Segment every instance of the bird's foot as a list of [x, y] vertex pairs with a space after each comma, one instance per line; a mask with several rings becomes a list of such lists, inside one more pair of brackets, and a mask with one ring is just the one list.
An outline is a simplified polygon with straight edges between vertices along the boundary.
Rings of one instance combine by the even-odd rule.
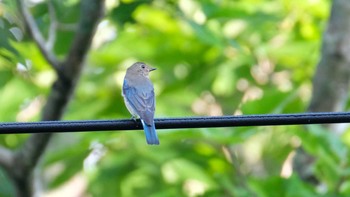
[[132, 115], [131, 120], [133, 120], [133, 121], [137, 126], [137, 120], [135, 116], [133, 116]]

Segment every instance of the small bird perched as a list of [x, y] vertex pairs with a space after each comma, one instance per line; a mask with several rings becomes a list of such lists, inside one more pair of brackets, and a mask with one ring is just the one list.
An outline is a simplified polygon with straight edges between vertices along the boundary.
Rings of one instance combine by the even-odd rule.
[[149, 72], [156, 70], [156, 68], [153, 68], [141, 62], [136, 62], [131, 66], [127, 69], [126, 74], [124, 80], [122, 94], [124, 98], [125, 104], [127, 108], [134, 118], [140, 117], [145, 133], [147, 143], [151, 145], [158, 145], [159, 142], [155, 128], [154, 121], [155, 103], [154, 88], [149, 78]]

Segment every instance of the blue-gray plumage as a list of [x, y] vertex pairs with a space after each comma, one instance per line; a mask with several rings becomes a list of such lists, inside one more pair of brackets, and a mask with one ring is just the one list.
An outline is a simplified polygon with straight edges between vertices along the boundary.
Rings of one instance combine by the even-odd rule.
[[147, 143], [153, 145], [158, 145], [159, 142], [155, 128], [154, 122], [155, 102], [154, 89], [152, 84], [149, 78], [149, 73], [155, 69], [141, 62], [136, 62], [131, 66], [127, 69], [126, 74], [124, 79], [123, 88], [122, 94], [127, 108], [134, 118], [140, 117], [145, 133]]

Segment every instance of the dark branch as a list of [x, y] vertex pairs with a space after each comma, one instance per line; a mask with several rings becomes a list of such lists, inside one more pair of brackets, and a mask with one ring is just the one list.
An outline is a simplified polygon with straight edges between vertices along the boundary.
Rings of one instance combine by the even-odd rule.
[[[252, 115], [234, 116], [204, 117], [173, 118], [155, 119], [155, 125], [157, 129], [168, 129], [191, 128], [229, 127], [256, 126], [290, 125], [311, 124], [340, 123], [350, 123], [350, 112], [330, 113], [324, 112], [326, 113], [311, 113], [289, 114]], [[76, 121], [51, 121], [15, 123], [0, 123], [0, 133], [6, 134], [15, 133], [43, 133], [66, 132], [92, 131], [115, 130], [138, 130], [142, 129], [141, 123], [138, 119], [137, 124], [132, 120], [128, 119], [122, 120], [98, 120]]]
[[12, 154], [12, 165], [8, 172], [13, 180], [16, 187], [17, 196], [29, 196], [28, 194], [32, 194], [30, 196], [32, 196], [34, 192], [33, 185], [33, 170], [37, 164], [39, 160], [41, 155], [43, 154], [52, 134], [32, 134], [27, 140], [22, 147]]
[[98, 22], [104, 13], [104, 5], [102, 0], [83, 0], [81, 7], [81, 19], [78, 25], [78, 29], [69, 51], [67, 58], [64, 62], [63, 71], [67, 78], [71, 80], [76, 79], [80, 72], [82, 68], [81, 64], [82, 64], [92, 41], [95, 31]]
[[[62, 64], [62, 72], [58, 72], [58, 78], [53, 86], [42, 115], [42, 120], [59, 120], [61, 118], [75, 87], [75, 82], [79, 77], [81, 68], [83, 67], [83, 62], [95, 31], [95, 29], [102, 14], [103, 1], [99, 0], [83, 0], [81, 7], [81, 14], [79, 24], [80, 24], [71, 48], [66, 59]], [[25, 155], [26, 158], [28, 158], [27, 163], [23, 164], [30, 169], [35, 166], [39, 158], [49, 141], [52, 134], [46, 133], [44, 134], [34, 134], [28, 139], [20, 151], [17, 152], [16, 158], [20, 158]], [[94, 9], [86, 9], [86, 7], [90, 7]]]
[[327, 29], [324, 33], [322, 47], [322, 51], [321, 59], [317, 67], [313, 82], [313, 89], [312, 96], [309, 108], [309, 111], [317, 112], [322, 111], [342, 111], [345, 109], [348, 98], [348, 93], [350, 81], [350, 60], [349, 56], [350, 50], [349, 46], [350, 44], [350, 21], [348, 20], [350, 16], [350, 2], [345, 0], [334, 0], [332, 6], [331, 13]]
[[[328, 24], [323, 36], [322, 43], [321, 58], [317, 66], [313, 81], [313, 85], [312, 96], [308, 110], [312, 112], [329, 111], [344, 111], [346, 107], [349, 98], [348, 93], [350, 81], [350, 60], [349, 56], [350, 50], [349, 45], [350, 47], [350, 1], [346, 0], [333, 0], [332, 3], [331, 12]], [[315, 158], [308, 154], [300, 147], [298, 150], [294, 160], [294, 169], [297, 173], [304, 181], [309, 183], [318, 184], [319, 179], [315, 176], [313, 171]], [[332, 125], [324, 125], [335, 135], [339, 135], [345, 131], [345, 124], [334, 124]]]
[[[55, 56], [49, 48], [54, 37], [50, 36], [47, 45], [32, 16], [24, 4], [21, 0], [17, 0], [18, 5], [27, 29], [39, 48], [45, 58], [49, 62], [56, 72], [58, 77], [53, 86], [42, 114], [42, 120], [58, 120], [62, 118], [65, 109], [74, 91], [76, 83], [79, 78], [84, 62], [85, 57], [90, 46], [95, 30], [100, 19], [103, 14], [103, 10], [104, 0], [87, 0], [81, 1], [81, 8], [80, 19], [77, 31], [71, 47], [64, 62], [58, 62]], [[37, 164], [41, 156], [44, 152], [53, 134], [45, 132], [43, 133], [36, 133], [30, 136], [20, 149], [13, 153], [9, 153], [6, 151], [0, 151], [0, 156], [4, 155], [6, 157], [10, 155], [13, 165], [7, 169], [15, 185], [17, 196], [29, 196], [33, 195], [33, 170]], [[49, 1], [50, 16], [51, 20], [50, 33], [56, 30], [57, 26], [55, 19], [55, 14], [52, 6]], [[5, 160], [0, 157], [0, 164], [7, 165]]]
[[100, 0], [85, 0], [81, 2], [81, 7], [80, 20], [78, 24], [78, 28], [68, 54], [66, 58], [63, 62], [61, 66], [61, 72], [58, 72], [58, 77], [57, 81], [53, 84], [52, 90], [49, 96], [48, 101], [43, 111], [42, 120], [60, 120], [64, 112], [66, 106], [75, 88], [76, 83], [79, 78], [83, 65], [85, 57], [89, 48], [98, 23], [104, 12], [103, 11], [104, 1]]

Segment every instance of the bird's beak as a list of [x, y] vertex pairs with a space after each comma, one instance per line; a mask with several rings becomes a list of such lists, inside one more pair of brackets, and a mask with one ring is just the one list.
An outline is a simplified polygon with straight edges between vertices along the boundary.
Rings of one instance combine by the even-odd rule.
[[156, 68], [152, 68], [152, 66], [149, 70], [150, 72], [156, 70]]

